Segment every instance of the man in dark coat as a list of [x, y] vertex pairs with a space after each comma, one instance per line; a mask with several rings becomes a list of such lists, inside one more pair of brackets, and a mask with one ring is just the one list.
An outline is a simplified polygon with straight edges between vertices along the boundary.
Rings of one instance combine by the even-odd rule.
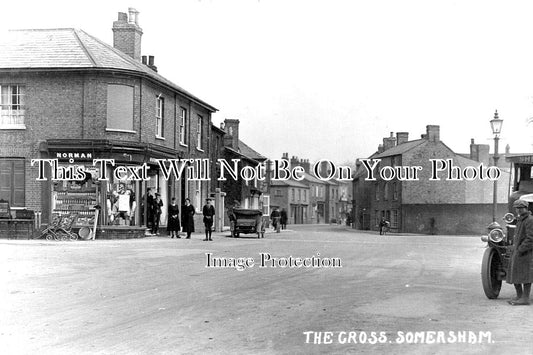
[[186, 239], [190, 239], [191, 237], [191, 233], [194, 232], [194, 220], [195, 208], [190, 203], [190, 199], [186, 197], [185, 202], [185, 206], [183, 206], [182, 211], [182, 229], [187, 235]]
[[206, 202], [206, 203], [203, 207], [203, 220], [205, 227], [205, 233], [206, 237], [203, 241], [212, 241], [211, 235], [215, 212], [214, 206], [211, 205], [211, 199], [207, 197]]
[[533, 281], [533, 264], [532, 260], [533, 252], [533, 217], [528, 209], [528, 202], [519, 199], [514, 202], [513, 206], [516, 210], [518, 215], [518, 221], [516, 227], [513, 244], [513, 251], [511, 256], [507, 278], [507, 282], [514, 285], [517, 296], [508, 302], [512, 305], [530, 305], [529, 299], [531, 288], [531, 284]]
[[280, 213], [280, 219], [281, 227], [284, 231], [286, 228], [287, 221], [288, 219], [287, 212], [283, 207]]
[[163, 202], [161, 200], [160, 195], [161, 194], [157, 193], [155, 195], [155, 199], [152, 204], [152, 216], [153, 214], [152, 220], [153, 224], [152, 225], [152, 234], [155, 235], [159, 235], [159, 228], [160, 218], [162, 211]]

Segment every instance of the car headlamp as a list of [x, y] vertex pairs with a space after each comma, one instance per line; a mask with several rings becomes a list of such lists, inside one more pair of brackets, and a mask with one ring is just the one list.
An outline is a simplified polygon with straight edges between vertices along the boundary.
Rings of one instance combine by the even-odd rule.
[[504, 234], [502, 229], [496, 228], [498, 229], [493, 229], [489, 232], [488, 236], [491, 241], [495, 243], [497, 243], [501, 242], [504, 238]]

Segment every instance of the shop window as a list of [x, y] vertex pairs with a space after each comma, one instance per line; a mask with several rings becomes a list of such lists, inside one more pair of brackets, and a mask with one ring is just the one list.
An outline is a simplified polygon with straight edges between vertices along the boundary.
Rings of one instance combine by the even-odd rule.
[[0, 85], [0, 128], [25, 128], [24, 123], [25, 110], [24, 101], [24, 94], [25, 90], [23, 86], [15, 85]]
[[107, 87], [107, 130], [116, 130], [133, 131], [133, 107], [134, 103], [133, 94], [133, 87], [124, 85], [109, 84]]
[[203, 121], [203, 117], [199, 115], [198, 116], [197, 135], [197, 148], [198, 150], [202, 150], [202, 135]]
[[187, 127], [187, 111], [185, 108], [181, 107], [179, 109], [179, 140], [180, 144], [185, 145], [187, 144], [187, 137], [186, 133]]
[[25, 207], [25, 172], [24, 159], [0, 159], [0, 199], [8, 201], [12, 207]]
[[162, 138], [164, 135], [164, 128], [163, 130], [164, 124], [164, 98], [159, 95], [156, 99], [156, 137], [158, 137]]

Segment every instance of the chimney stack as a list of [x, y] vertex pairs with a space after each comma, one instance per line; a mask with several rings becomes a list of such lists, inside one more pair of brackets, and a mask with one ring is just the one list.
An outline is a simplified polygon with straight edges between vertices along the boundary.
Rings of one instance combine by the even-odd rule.
[[392, 148], [396, 145], [396, 139], [393, 132], [390, 132], [390, 137], [387, 137], [383, 138], [383, 150], [385, 151]]
[[396, 145], [399, 145], [408, 142], [408, 137], [409, 133], [407, 132], [397, 132], [396, 135]]
[[470, 150], [470, 159], [477, 161], [486, 165], [490, 164], [489, 163], [489, 145], [477, 144], [476, 145], [474, 139], [471, 139]]
[[124, 53], [136, 60], [141, 60], [141, 37], [143, 33], [138, 23], [139, 12], [133, 8], [128, 9], [129, 16], [125, 13], [119, 12], [117, 21], [113, 22], [113, 46]]
[[234, 150], [239, 151], [239, 119], [224, 119], [224, 125], [226, 134], [224, 137], [224, 142], [225, 146], [232, 148]]
[[440, 126], [438, 125], [427, 125], [426, 128], [426, 139], [431, 142], [439, 142], [440, 140]]

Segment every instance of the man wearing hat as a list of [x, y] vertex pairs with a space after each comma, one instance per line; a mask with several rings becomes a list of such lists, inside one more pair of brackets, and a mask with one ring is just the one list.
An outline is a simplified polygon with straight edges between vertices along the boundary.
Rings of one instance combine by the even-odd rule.
[[212, 241], [211, 235], [212, 231], [212, 228], [214, 220], [215, 210], [213, 206], [211, 204], [211, 198], [207, 198], [206, 203], [203, 207], [203, 220], [205, 227], [205, 231], [206, 237], [203, 241]]
[[510, 260], [508, 274], [506, 279], [507, 283], [514, 284], [517, 296], [508, 302], [512, 305], [530, 305], [529, 299], [531, 288], [531, 284], [533, 281], [533, 264], [532, 260], [533, 252], [533, 217], [528, 209], [528, 202], [520, 199], [512, 204], [518, 215], [513, 244], [513, 251]]

